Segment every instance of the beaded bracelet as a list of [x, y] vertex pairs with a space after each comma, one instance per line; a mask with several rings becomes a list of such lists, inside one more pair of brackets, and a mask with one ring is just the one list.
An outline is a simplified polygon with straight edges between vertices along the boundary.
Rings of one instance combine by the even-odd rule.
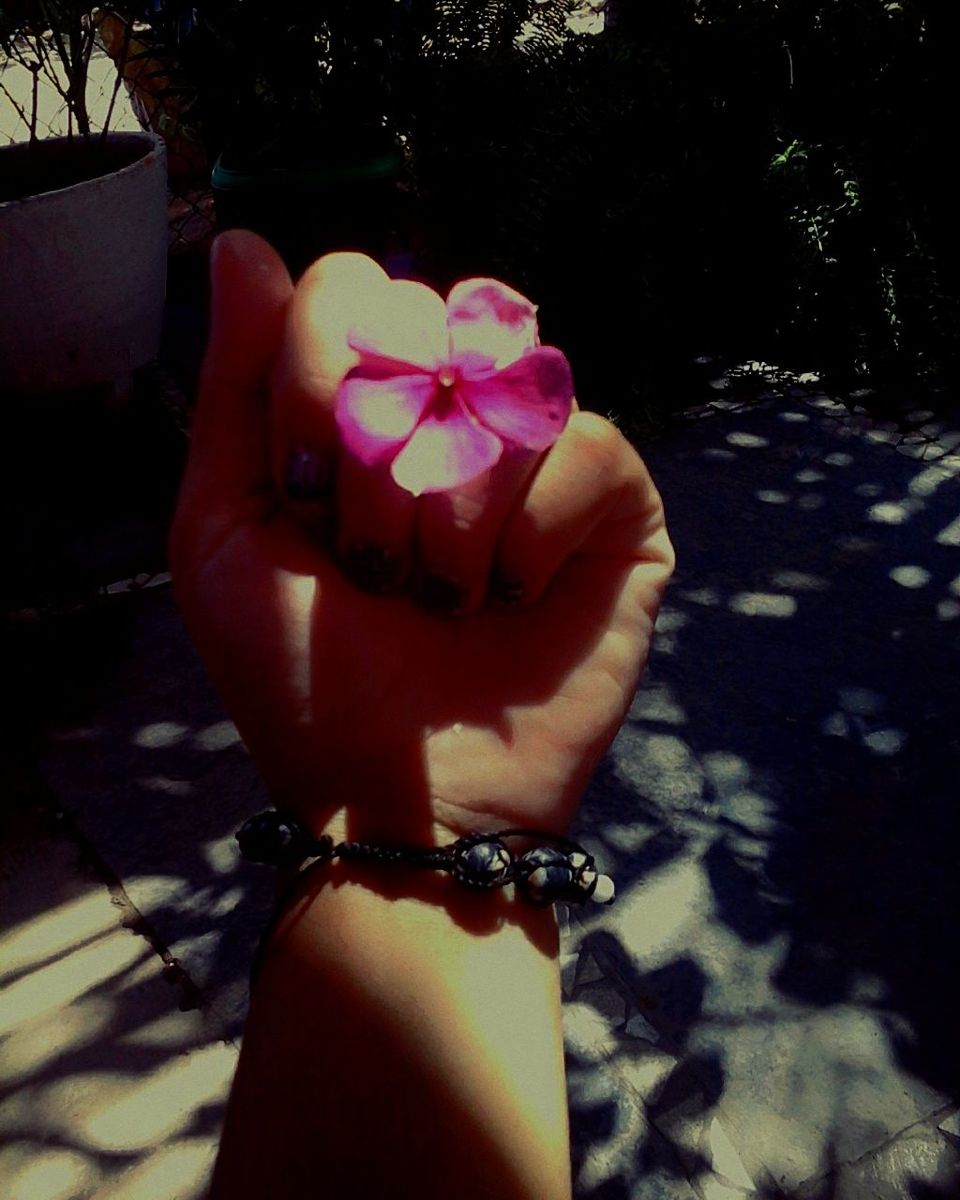
[[[541, 908], [554, 903], [582, 904], [588, 900], [604, 904], [612, 903], [616, 892], [612, 878], [597, 871], [594, 858], [573, 840], [538, 830], [508, 829], [493, 833], [469, 833], [448, 846], [433, 848], [414, 847], [400, 844], [379, 845], [357, 842], [342, 842], [337, 846], [327, 834], [317, 838], [291, 813], [269, 809], [247, 820], [236, 835], [242, 857], [252, 862], [287, 868], [301, 868], [279, 901], [258, 946], [251, 978], [256, 979], [268, 940], [294, 892], [302, 885], [303, 877], [334, 858], [392, 863], [449, 872], [463, 888], [488, 890], [514, 883], [526, 901]], [[502, 839], [513, 836], [541, 837], [560, 846], [539, 846], [515, 858]], [[305, 869], [301, 864], [313, 860]]]

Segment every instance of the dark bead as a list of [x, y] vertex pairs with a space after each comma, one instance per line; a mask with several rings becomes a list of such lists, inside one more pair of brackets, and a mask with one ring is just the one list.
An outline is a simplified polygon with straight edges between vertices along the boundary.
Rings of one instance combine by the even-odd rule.
[[235, 835], [242, 856], [249, 861], [277, 866], [296, 861], [303, 856], [304, 832], [296, 822], [275, 810], [269, 810], [256, 815], [248, 820]]
[[529, 851], [521, 857], [518, 867], [521, 889], [529, 902], [539, 906], [545, 906], [561, 900], [572, 900], [577, 892], [574, 869], [568, 853], [554, 847], [544, 846]]
[[537, 868], [543, 866], [558, 866], [569, 867], [568, 854], [556, 847], [548, 846], [543, 846], [530, 850], [522, 855], [519, 861], [519, 868], [522, 873], [528, 874]]
[[512, 865], [512, 856], [506, 846], [498, 839], [482, 835], [475, 838], [464, 838], [458, 842], [453, 862], [452, 873], [457, 881], [469, 887], [480, 888], [491, 888], [506, 881]]

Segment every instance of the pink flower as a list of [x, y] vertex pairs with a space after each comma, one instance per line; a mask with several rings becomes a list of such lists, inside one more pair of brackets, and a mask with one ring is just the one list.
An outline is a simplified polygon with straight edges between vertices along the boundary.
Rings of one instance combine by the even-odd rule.
[[407, 282], [402, 286], [419, 290], [409, 296], [418, 301], [373, 335], [354, 328], [348, 342], [361, 358], [345, 376], [337, 394], [336, 417], [345, 447], [369, 467], [389, 461], [394, 482], [416, 496], [456, 488], [481, 475], [500, 460], [505, 444], [539, 452], [551, 446], [563, 430], [572, 409], [573, 387], [570, 366], [559, 348], [539, 345], [535, 305], [517, 292], [493, 279], [473, 279], [455, 284], [446, 301], [424, 285]]

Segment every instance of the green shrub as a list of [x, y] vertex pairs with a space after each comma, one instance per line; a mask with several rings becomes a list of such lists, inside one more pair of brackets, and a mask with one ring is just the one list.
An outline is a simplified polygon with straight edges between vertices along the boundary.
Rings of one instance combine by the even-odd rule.
[[[220, 70], [220, 104], [206, 104], [215, 142], [237, 119], [223, 96], [244, 87], [247, 107], [263, 101], [253, 90], [266, 53], [274, 103], [299, 121], [331, 85], [315, 62], [327, 28], [341, 30], [338, 79], [361, 98], [382, 97], [393, 128], [407, 135], [409, 187], [419, 213], [422, 276], [441, 286], [466, 273], [499, 274], [540, 303], [544, 338], [564, 346], [573, 361], [581, 403], [634, 418], [692, 401], [695, 357], [706, 353], [817, 371], [840, 391], [870, 384], [893, 391], [955, 384], [960, 362], [960, 282], [952, 193], [947, 181], [955, 145], [953, 60], [960, 20], [957, 6], [907, 0], [608, 0], [608, 26], [600, 36], [565, 35], [566, 0], [381, 0], [360, 10], [353, 0], [299, 1], [280, 22], [267, 0], [200, 0], [188, 6], [197, 36], [208, 35], [196, 72]], [[533, 15], [539, 32], [519, 46], [516, 37]], [[173, 16], [189, 0], [165, 0]]]
[[603, 35], [567, 42], [546, 36], [522, 55], [483, 31], [492, 5], [474, 4], [471, 50], [433, 64], [427, 77], [437, 105], [420, 108], [415, 140], [418, 179], [461, 270], [495, 269], [535, 297], [543, 307], [545, 333], [569, 348], [585, 403], [629, 409], [688, 402], [691, 359], [705, 351], [817, 370], [838, 389], [931, 387], [956, 381], [960, 344], [958, 259], [950, 187], [953, 98], [950, 55], [957, 19], [925, 4], [876, 0], [622, 0]]

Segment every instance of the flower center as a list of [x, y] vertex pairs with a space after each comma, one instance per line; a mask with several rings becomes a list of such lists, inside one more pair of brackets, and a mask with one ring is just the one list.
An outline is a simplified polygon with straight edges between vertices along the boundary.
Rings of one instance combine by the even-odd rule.
[[456, 369], [448, 363], [438, 368], [436, 375], [437, 387], [430, 406], [431, 415], [437, 419], [444, 420], [454, 415], [457, 409], [455, 386], [457, 379]]

